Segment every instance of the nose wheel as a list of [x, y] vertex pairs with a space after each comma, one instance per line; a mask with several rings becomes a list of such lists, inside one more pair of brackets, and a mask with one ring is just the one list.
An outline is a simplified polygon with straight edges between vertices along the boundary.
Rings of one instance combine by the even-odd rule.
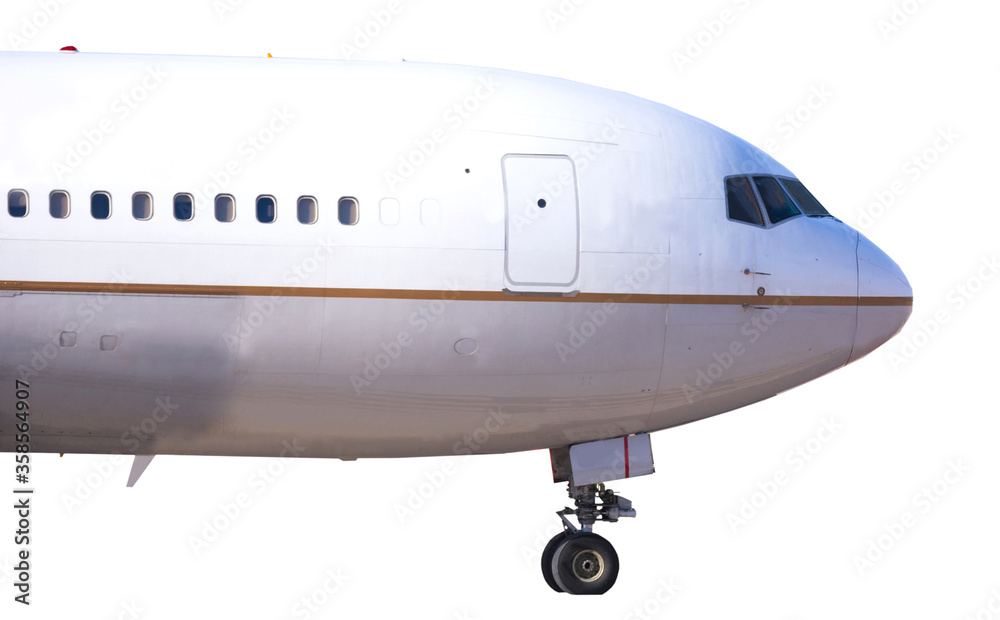
[[548, 544], [542, 558], [542, 572], [547, 583], [557, 592], [563, 592], [580, 595], [595, 594], [605, 594], [616, 582], [619, 570], [619, 559], [612, 545], [604, 538], [591, 532], [580, 531], [573, 533], [567, 532], [556, 535]]
[[[593, 525], [597, 520], [615, 522], [621, 517], [635, 517], [635, 512], [631, 507], [631, 502], [598, 484], [579, 487], [569, 486], [569, 494], [576, 501], [577, 509], [567, 508], [557, 513], [562, 520], [565, 529], [550, 540], [542, 553], [541, 568], [545, 581], [554, 591], [575, 594], [604, 594], [615, 584], [619, 571], [619, 558], [613, 546], [604, 538], [592, 532]], [[580, 528], [576, 528], [566, 517], [571, 515], [576, 516], [580, 523]]]

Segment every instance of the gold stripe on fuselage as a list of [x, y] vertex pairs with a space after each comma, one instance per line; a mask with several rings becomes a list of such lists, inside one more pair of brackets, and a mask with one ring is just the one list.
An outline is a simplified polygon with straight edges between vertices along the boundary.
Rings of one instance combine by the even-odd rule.
[[505, 301], [583, 303], [715, 305], [784, 306], [912, 306], [913, 297], [796, 296], [784, 295], [646, 294], [632, 293], [521, 294], [499, 291], [376, 289], [300, 287], [236, 286], [159, 284], [66, 282], [0, 281], [0, 290], [23, 292], [154, 295], [331, 298], [420, 300], [448, 299], [470, 301]]

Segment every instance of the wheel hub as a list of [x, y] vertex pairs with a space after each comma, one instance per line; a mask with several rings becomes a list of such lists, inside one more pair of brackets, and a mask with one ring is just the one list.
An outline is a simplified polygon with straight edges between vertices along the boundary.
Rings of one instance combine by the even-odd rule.
[[595, 581], [601, 577], [604, 571], [604, 561], [600, 554], [592, 550], [584, 550], [577, 553], [572, 562], [573, 572], [576, 577], [584, 582], [591, 582]]

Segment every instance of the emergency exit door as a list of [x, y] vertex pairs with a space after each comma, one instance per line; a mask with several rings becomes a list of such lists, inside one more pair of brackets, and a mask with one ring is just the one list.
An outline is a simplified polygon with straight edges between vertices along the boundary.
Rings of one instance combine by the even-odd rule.
[[543, 155], [509, 154], [502, 159], [506, 210], [505, 285], [510, 291], [564, 293], [573, 291], [579, 274], [579, 210], [576, 171], [573, 159], [563, 155]]

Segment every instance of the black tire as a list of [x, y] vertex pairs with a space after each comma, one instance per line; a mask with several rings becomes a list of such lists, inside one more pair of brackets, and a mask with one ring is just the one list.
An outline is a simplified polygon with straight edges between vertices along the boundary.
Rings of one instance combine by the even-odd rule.
[[619, 559], [612, 545], [604, 538], [596, 534], [580, 532], [576, 535], [568, 537], [557, 547], [552, 560], [552, 570], [554, 579], [561, 590], [571, 594], [604, 594], [615, 584], [619, 570]]
[[563, 593], [556, 582], [552, 570], [552, 561], [557, 548], [567, 537], [571, 535], [571, 531], [564, 530], [553, 537], [547, 544], [541, 556], [541, 567], [544, 579], [549, 586], [557, 593]]

